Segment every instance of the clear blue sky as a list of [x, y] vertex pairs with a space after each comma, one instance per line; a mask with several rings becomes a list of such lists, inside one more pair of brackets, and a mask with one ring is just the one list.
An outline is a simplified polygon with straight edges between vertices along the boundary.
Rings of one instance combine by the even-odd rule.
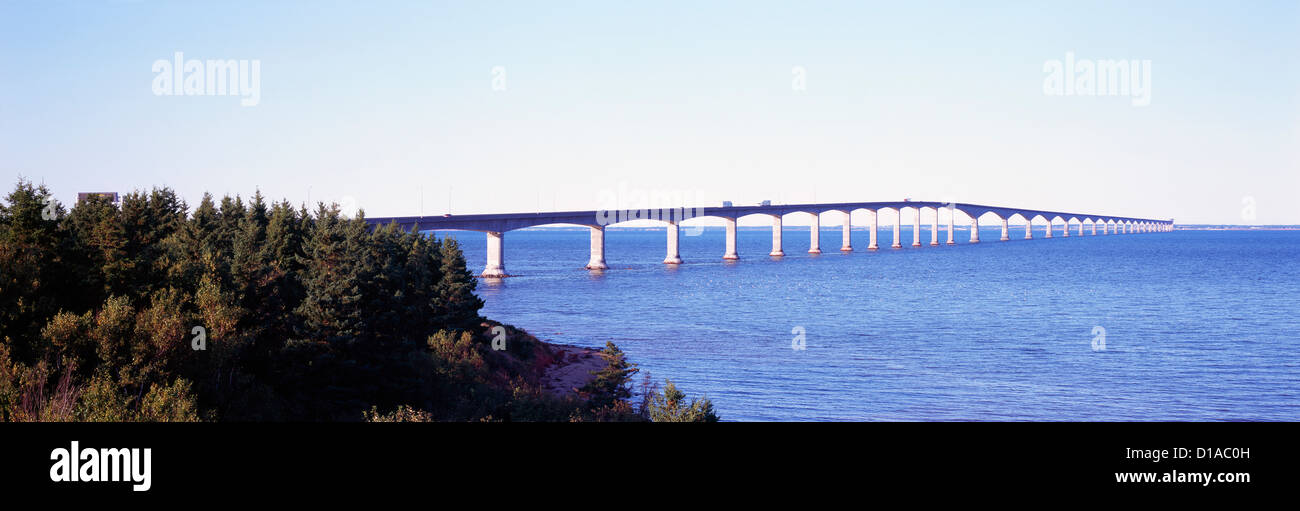
[[[699, 202], [895, 200], [906, 197], [1220, 223], [1300, 223], [1300, 8], [1296, 2], [1007, 2], [978, 7], [958, 2], [296, 2], [2, 1], [0, 12], [0, 170], [11, 183], [20, 175], [48, 185], [67, 203], [80, 191], [123, 191], [167, 184], [195, 205], [203, 191], [317, 201], [351, 198], [371, 216], [445, 213], [464, 213], [597, 208], [609, 191], [685, 192]], [[258, 59], [261, 63], [261, 102], [244, 108], [235, 97], [154, 96], [152, 63], [179, 51], [195, 59]], [[1080, 59], [1151, 60], [1151, 105], [1137, 108], [1122, 97], [1046, 96], [1043, 64], [1068, 52]], [[505, 66], [506, 91], [492, 90], [493, 66]], [[806, 69], [806, 91], [792, 89], [792, 67]], [[1253, 197], [1257, 217], [1243, 220], [1243, 199]]]

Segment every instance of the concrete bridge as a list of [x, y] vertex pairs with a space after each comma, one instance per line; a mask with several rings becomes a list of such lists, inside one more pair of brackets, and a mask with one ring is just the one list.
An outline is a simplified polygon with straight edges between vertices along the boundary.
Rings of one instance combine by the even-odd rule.
[[1052, 238], [1058, 219], [1061, 224], [1060, 236], [1069, 238], [1071, 226], [1077, 225], [1077, 236], [1084, 236], [1085, 225], [1090, 227], [1090, 235], [1097, 235], [1099, 226], [1102, 235], [1172, 231], [1173, 221], [1167, 220], [1035, 210], [961, 203], [902, 201], [707, 207], [619, 211], [604, 210], [553, 212], [366, 218], [371, 226], [395, 223], [405, 230], [464, 230], [485, 232], [487, 236], [487, 263], [481, 277], [505, 277], [503, 232], [537, 226], [561, 224], [590, 227], [590, 258], [586, 269], [606, 270], [604, 232], [606, 226], [634, 220], [657, 220], [667, 225], [667, 252], [664, 264], [682, 264], [679, 252], [679, 224], [686, 219], [709, 217], [724, 219], [726, 227], [726, 244], [723, 259], [739, 259], [736, 249], [737, 219], [751, 215], [765, 215], [772, 218], [772, 249], [768, 256], [783, 256], [782, 219], [787, 214], [805, 214], [811, 217], [809, 253], [820, 253], [820, 214], [839, 211], [843, 216], [841, 251], [851, 252], [851, 213], [863, 209], [869, 213], [870, 235], [868, 250], [878, 250], [878, 212], [886, 210], [896, 211], [891, 248], [901, 248], [900, 235], [903, 209], [915, 210], [911, 247], [921, 247], [921, 212], [931, 210], [929, 246], [939, 246], [939, 209], [949, 209], [945, 244], [954, 246], [954, 219], [956, 210], [970, 217], [970, 243], [979, 243], [979, 218], [991, 214], [1001, 222], [1001, 241], [1010, 240], [1009, 220], [1018, 216], [1025, 221], [1023, 239], [1033, 239], [1033, 220], [1041, 218], [1048, 222], [1042, 233], [1042, 238]]

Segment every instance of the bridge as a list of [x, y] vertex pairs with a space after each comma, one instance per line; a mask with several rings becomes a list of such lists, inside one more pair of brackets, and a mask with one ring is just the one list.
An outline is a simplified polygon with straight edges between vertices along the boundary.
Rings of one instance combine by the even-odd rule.
[[1024, 239], [1033, 239], [1033, 221], [1042, 217], [1046, 222], [1042, 238], [1052, 238], [1058, 219], [1062, 226], [1061, 237], [1069, 237], [1071, 226], [1077, 224], [1077, 236], [1084, 236], [1085, 225], [1090, 226], [1090, 234], [1096, 236], [1099, 225], [1103, 235], [1172, 231], [1174, 221], [1168, 220], [1035, 210], [961, 203], [908, 201], [898, 202], [869, 202], [732, 206], [613, 211], [609, 210], [366, 218], [371, 227], [395, 223], [404, 230], [461, 230], [485, 232], [487, 236], [487, 263], [481, 276], [488, 278], [505, 277], [503, 232], [544, 225], [570, 225], [590, 227], [590, 258], [586, 268], [592, 270], [606, 270], [604, 230], [608, 226], [635, 220], [656, 220], [666, 224], [667, 244], [666, 264], [682, 264], [679, 249], [679, 223], [690, 218], [714, 217], [725, 221], [726, 239], [723, 259], [734, 260], [740, 258], [736, 251], [737, 219], [751, 215], [763, 215], [772, 217], [772, 249], [768, 256], [783, 257], [782, 218], [789, 214], [805, 214], [811, 216], [809, 253], [820, 253], [820, 215], [829, 212], [843, 213], [841, 252], [851, 252], [851, 213], [862, 209], [869, 213], [870, 233], [868, 250], [878, 250], [878, 212], [886, 210], [896, 211], [891, 248], [901, 248], [900, 239], [902, 212], [908, 209], [914, 210], [911, 247], [921, 247], [921, 217], [923, 211], [931, 210], [929, 246], [939, 246], [939, 211], [947, 208], [946, 245], [954, 245], [954, 217], [957, 210], [970, 218], [970, 243], [979, 243], [979, 218], [992, 213], [1001, 223], [1001, 242], [1010, 240], [1009, 221], [1017, 216], [1024, 220]]

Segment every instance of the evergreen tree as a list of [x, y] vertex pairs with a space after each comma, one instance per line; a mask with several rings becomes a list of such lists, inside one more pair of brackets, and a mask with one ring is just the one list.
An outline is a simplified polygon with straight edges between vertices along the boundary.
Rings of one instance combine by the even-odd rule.
[[187, 207], [170, 189], [155, 189], [148, 194], [141, 192], [130, 193], [123, 198], [119, 219], [123, 238], [121, 247], [122, 257], [111, 274], [106, 275], [109, 288], [113, 293], [129, 296], [136, 300], [148, 300], [151, 288], [166, 278], [167, 268], [158, 265], [163, 255], [162, 241], [173, 234], [183, 224]]
[[442, 280], [441, 243], [436, 237], [420, 234], [416, 226], [406, 240], [407, 255], [406, 260], [405, 278], [408, 285], [408, 291], [403, 309], [407, 312], [407, 326], [414, 332], [432, 332], [441, 329], [440, 300], [437, 287]]
[[[105, 198], [89, 198], [65, 213], [44, 188], [22, 181], [0, 204], [0, 420], [308, 420], [359, 419], [361, 410], [386, 411], [409, 405], [445, 420], [623, 420], [640, 417], [627, 407], [628, 379], [636, 370], [611, 343], [603, 354], [611, 362], [585, 390], [591, 401], [557, 400], [541, 392], [530, 359], [539, 345], [527, 338], [512, 340], [510, 352], [493, 352], [483, 341], [475, 277], [468, 270], [458, 244], [389, 225], [371, 230], [364, 218], [342, 219], [336, 206], [320, 205], [314, 215], [283, 202], [267, 205], [259, 191], [248, 202], [225, 196], [218, 206], [207, 193], [193, 212], [168, 188], [127, 194], [119, 207]], [[196, 352], [189, 345], [194, 326], [204, 327], [207, 349]]]
[[61, 232], [57, 225], [64, 213], [44, 186], [36, 187], [25, 181], [20, 181], [16, 189], [6, 197], [6, 204], [0, 204], [0, 339], [13, 343], [11, 355], [18, 361], [31, 362], [46, 348], [40, 340], [39, 332], [48, 317], [53, 316], [60, 308], [57, 283], [60, 264]]
[[631, 379], [639, 370], [636, 365], [627, 361], [624, 353], [614, 343], [607, 341], [605, 348], [600, 352], [600, 356], [607, 362], [606, 367], [592, 374], [596, 377], [579, 390], [583, 393], [589, 395], [593, 408], [602, 408], [631, 397], [632, 393], [631, 384]]
[[125, 236], [119, 224], [117, 207], [106, 197], [92, 196], [78, 203], [63, 220], [62, 227], [66, 234], [63, 260], [65, 267], [76, 283], [76, 291], [66, 294], [63, 299], [66, 310], [82, 313], [99, 306], [110, 295], [104, 271], [110, 261], [124, 257], [121, 251]]
[[484, 303], [474, 292], [477, 285], [476, 277], [467, 269], [463, 254], [455, 238], [445, 238], [441, 244], [440, 280], [437, 286], [437, 308], [441, 313], [437, 319], [446, 328], [458, 330], [477, 330], [481, 320], [478, 314]]
[[305, 293], [304, 299], [297, 311], [302, 323], [304, 337], [334, 343], [352, 342], [364, 331], [366, 322], [362, 312], [361, 302], [363, 295], [358, 253], [354, 251], [357, 247], [348, 223], [340, 218], [338, 205], [327, 207], [322, 204], [318, 211], [315, 225], [306, 242], [303, 281]]
[[655, 422], [717, 422], [719, 418], [714, 411], [712, 403], [709, 399], [693, 400], [687, 403], [685, 394], [677, 388], [671, 380], [667, 380], [663, 394], [655, 393], [650, 397], [649, 418]]
[[399, 342], [407, 337], [410, 331], [407, 324], [409, 312], [404, 307], [407, 302], [406, 294], [410, 288], [406, 279], [407, 252], [403, 244], [402, 236], [395, 224], [376, 227], [371, 234], [366, 255], [366, 263], [370, 276], [365, 282], [365, 316], [370, 319], [377, 338], [383, 342]]

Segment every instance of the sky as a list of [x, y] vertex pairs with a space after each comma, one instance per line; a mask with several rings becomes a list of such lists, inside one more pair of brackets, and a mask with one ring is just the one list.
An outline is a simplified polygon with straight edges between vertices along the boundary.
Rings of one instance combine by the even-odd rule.
[[[12, 184], [21, 176], [49, 187], [60, 201], [72, 203], [78, 192], [173, 188], [194, 207], [204, 192], [248, 196], [259, 190], [269, 198], [354, 205], [372, 217], [635, 207], [656, 196], [696, 205], [862, 201], [939, 200], [1107, 215], [1174, 219], [1180, 223], [1300, 224], [1300, 3], [1292, 2], [829, 2], [488, 2], [294, 2], [0, 1], [0, 171]], [[172, 61], [178, 51], [187, 59], [244, 61], [259, 68], [255, 105], [231, 95], [159, 94], [156, 60]], [[1149, 62], [1148, 94], [1086, 95], [1047, 92], [1050, 63], [1068, 60]]]

